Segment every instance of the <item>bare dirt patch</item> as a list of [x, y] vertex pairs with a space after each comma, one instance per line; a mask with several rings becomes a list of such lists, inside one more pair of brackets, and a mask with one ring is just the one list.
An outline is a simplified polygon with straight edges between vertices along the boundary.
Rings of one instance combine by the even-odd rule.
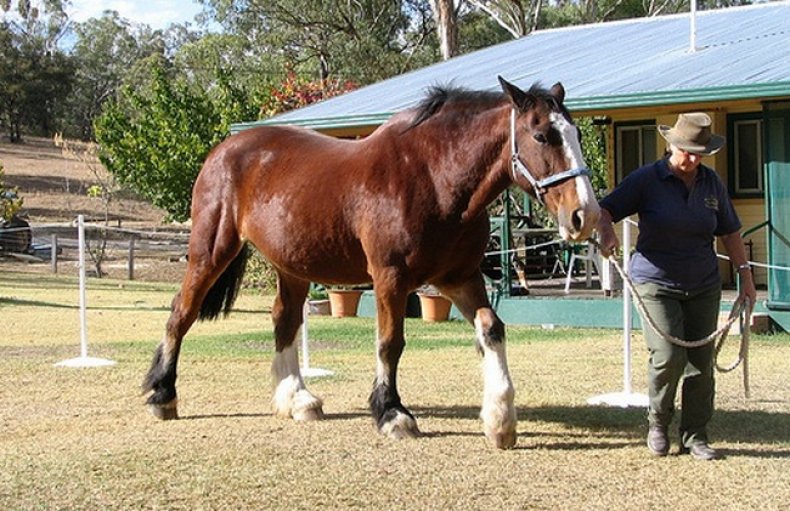
[[[55, 144], [53, 140], [28, 137], [23, 143], [13, 144], [4, 141], [0, 142], [0, 162], [4, 169], [6, 186], [18, 189], [19, 196], [24, 200], [21, 216], [29, 222], [33, 230], [34, 242], [49, 243], [53, 232], [63, 239], [61, 265], [63, 272], [72, 272], [76, 266], [76, 230], [70, 226], [78, 215], [83, 214], [87, 222], [104, 223], [105, 204], [99, 199], [88, 197], [88, 189], [108, 177], [106, 170], [66, 156]], [[183, 226], [164, 223], [167, 213], [129, 192], [120, 194], [111, 201], [109, 211], [111, 226], [141, 233], [165, 233], [155, 236], [151, 244], [137, 243], [134, 270], [134, 279], [172, 281], [180, 279], [184, 266], [183, 256], [185, 252], [182, 245], [168, 251], [167, 242], [169, 233], [173, 233], [174, 239], [189, 230]], [[120, 233], [109, 247], [103, 270], [108, 277], [123, 278], [128, 276], [128, 240], [132, 234]], [[26, 267], [26, 271], [51, 271], [48, 259], [39, 263], [22, 262], [13, 258], [0, 258], [0, 269]], [[145, 234], [140, 234], [139, 239], [151, 238]]]
[[[99, 181], [87, 164], [65, 157], [52, 140], [37, 138], [27, 138], [24, 143], [14, 144], [0, 141], [0, 161], [4, 168], [7, 186], [18, 187], [20, 196], [24, 199], [23, 213], [28, 216], [30, 223], [71, 222], [78, 213], [90, 218], [100, 218], [105, 210], [101, 201], [88, 197], [87, 189]], [[144, 225], [162, 225], [165, 217], [165, 212], [130, 194], [126, 194], [111, 203], [111, 216], [125, 222]], [[102, 177], [108, 176], [105, 170]]]

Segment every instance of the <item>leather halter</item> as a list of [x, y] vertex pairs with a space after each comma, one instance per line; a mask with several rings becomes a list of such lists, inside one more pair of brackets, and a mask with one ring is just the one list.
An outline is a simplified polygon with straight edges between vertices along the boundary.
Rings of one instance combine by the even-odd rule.
[[548, 188], [578, 176], [590, 176], [591, 173], [589, 169], [582, 167], [569, 169], [564, 171], [539, 180], [535, 178], [526, 166], [520, 159], [516, 139], [516, 131], [515, 127], [516, 111], [515, 108], [511, 110], [510, 129], [511, 127], [511, 156], [512, 170], [515, 178], [517, 172], [526, 178], [532, 186], [534, 191], [535, 197], [541, 205], [545, 205], [541, 195], [546, 193]]

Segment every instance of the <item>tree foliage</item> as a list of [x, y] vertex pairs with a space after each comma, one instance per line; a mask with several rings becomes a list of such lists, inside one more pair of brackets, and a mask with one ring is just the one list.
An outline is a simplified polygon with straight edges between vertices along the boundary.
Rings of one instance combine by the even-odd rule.
[[332, 0], [202, 0], [227, 33], [245, 35], [259, 52], [265, 52], [280, 61], [283, 69], [314, 79], [323, 80], [329, 78], [354, 81], [365, 84], [389, 77], [434, 61], [436, 52], [429, 44], [433, 30], [428, 0], [369, 0], [352, 2]]
[[260, 115], [269, 115], [308, 104], [353, 88], [352, 83], [332, 81], [312, 82], [291, 75], [280, 85], [257, 93], [264, 98], [255, 100], [251, 94], [233, 85], [231, 74], [223, 69], [215, 70], [215, 83], [208, 91], [192, 87], [184, 80], [175, 79], [169, 75], [160, 61], [154, 61], [150, 73], [150, 82], [143, 88], [123, 87], [118, 99], [110, 102], [96, 123], [96, 136], [101, 146], [101, 161], [120, 183], [131, 188], [167, 212], [172, 219], [182, 221], [189, 218], [192, 185], [210, 149], [228, 135], [232, 123], [253, 119]]
[[182, 221], [189, 217], [192, 185], [209, 150], [227, 135], [231, 123], [252, 118], [255, 114], [244, 94], [231, 84], [227, 73], [218, 70], [215, 87], [209, 91], [194, 91], [182, 80], [172, 80], [160, 62], [155, 60], [151, 68], [150, 82], [144, 87], [136, 89], [127, 86], [121, 89], [118, 99], [110, 102], [96, 123], [96, 137], [101, 146], [100, 160], [120, 183], [130, 187], [157, 206], [167, 211], [172, 219]]
[[263, 118], [268, 117], [284, 112], [300, 108], [309, 104], [336, 96], [357, 88], [357, 85], [350, 81], [328, 80], [311, 81], [300, 77], [293, 73], [289, 73], [287, 77], [279, 84], [270, 88], [267, 97], [262, 101], [259, 117]]
[[29, 0], [21, 0], [15, 3], [7, 0], [0, 4], [3, 16], [0, 20], [0, 120], [0, 126], [5, 126], [12, 141], [21, 141], [23, 129], [38, 134], [48, 134], [57, 128], [63, 118], [63, 103], [70, 93], [74, 71], [74, 65], [70, 57], [57, 46], [66, 29], [66, 15], [61, 1], [55, 0], [33, 3]]
[[134, 24], [122, 18], [114, 11], [107, 11], [99, 18], [93, 18], [73, 26], [75, 42], [71, 50], [71, 57], [78, 63], [74, 75], [74, 85], [79, 94], [70, 95], [67, 105], [67, 125], [64, 130], [66, 136], [76, 137], [86, 141], [93, 139], [93, 121], [98, 117], [105, 102], [112, 98], [125, 81], [131, 81], [131, 70], [136, 62], [140, 62], [153, 55], [163, 55], [165, 48], [161, 33], [151, 31], [148, 27]]

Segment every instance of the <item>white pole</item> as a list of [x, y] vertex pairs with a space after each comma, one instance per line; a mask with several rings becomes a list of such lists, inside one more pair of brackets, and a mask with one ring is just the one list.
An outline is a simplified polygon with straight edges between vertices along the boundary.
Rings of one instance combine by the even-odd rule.
[[79, 296], [80, 318], [80, 335], [81, 357], [86, 359], [88, 354], [87, 337], [86, 300], [86, 280], [85, 257], [85, 240], [84, 219], [84, 215], [79, 215], [77, 220], [78, 228], [78, 251], [79, 257], [78, 261], [79, 279]]
[[86, 289], [85, 248], [84, 219], [84, 215], [79, 215], [77, 219], [78, 237], [78, 249], [79, 291], [80, 323], [80, 357], [70, 359], [59, 362], [55, 364], [56, 366], [69, 367], [93, 367], [114, 365], [115, 361], [88, 356], [87, 325], [86, 308], [87, 310]]
[[[624, 355], [624, 367], [623, 371], [624, 383], [624, 392], [631, 395], [632, 389], [631, 348], [632, 308], [630, 291], [627, 285], [623, 283], [622, 289], [623, 307], [623, 333]], [[630, 253], [630, 222], [626, 219], [623, 223], [622, 245], [623, 247], [623, 268], [626, 275], [629, 273]]]
[[[624, 281], [623, 286], [623, 354], [624, 361], [623, 366], [623, 391], [619, 392], [604, 394], [592, 397], [587, 400], [588, 404], [597, 405], [619, 406], [623, 408], [632, 407], [648, 407], [648, 399], [646, 395], [633, 393], [631, 381], [631, 347], [632, 303], [630, 294], [627, 286]], [[630, 220], [625, 219], [623, 223], [622, 246], [624, 271], [627, 275], [630, 259]]]
[[333, 375], [334, 373], [329, 370], [318, 368], [310, 368], [309, 351], [308, 319], [309, 313], [309, 305], [308, 300], [306, 300], [303, 307], [302, 341], [302, 366], [301, 373], [303, 377], [316, 377]]
[[302, 356], [303, 368], [302, 370], [303, 374], [309, 371], [310, 364], [309, 355], [308, 339], [309, 339], [308, 331], [308, 327], [309, 305], [308, 301], [306, 300], [303, 307], [303, 316], [302, 339]]
[[690, 0], [690, 45], [689, 52], [692, 53], [696, 52], [696, 0]]

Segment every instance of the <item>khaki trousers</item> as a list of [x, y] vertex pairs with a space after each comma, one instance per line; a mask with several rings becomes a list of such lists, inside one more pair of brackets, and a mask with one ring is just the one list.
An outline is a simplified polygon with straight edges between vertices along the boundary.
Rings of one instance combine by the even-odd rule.
[[[707, 441], [706, 427], [713, 414], [715, 390], [714, 371], [714, 341], [694, 349], [680, 347], [666, 340], [652, 329], [643, 316], [642, 323], [649, 353], [648, 370], [648, 387], [649, 401], [648, 420], [651, 425], [669, 426], [674, 414], [677, 389], [682, 378], [680, 430], [682, 444], [688, 446], [697, 439]], [[720, 285], [692, 292], [681, 291], [663, 287], [656, 284], [648, 283], [635, 286], [642, 299], [647, 311], [659, 329], [675, 337], [688, 341], [700, 340], [713, 332], [717, 328], [721, 296]]]

